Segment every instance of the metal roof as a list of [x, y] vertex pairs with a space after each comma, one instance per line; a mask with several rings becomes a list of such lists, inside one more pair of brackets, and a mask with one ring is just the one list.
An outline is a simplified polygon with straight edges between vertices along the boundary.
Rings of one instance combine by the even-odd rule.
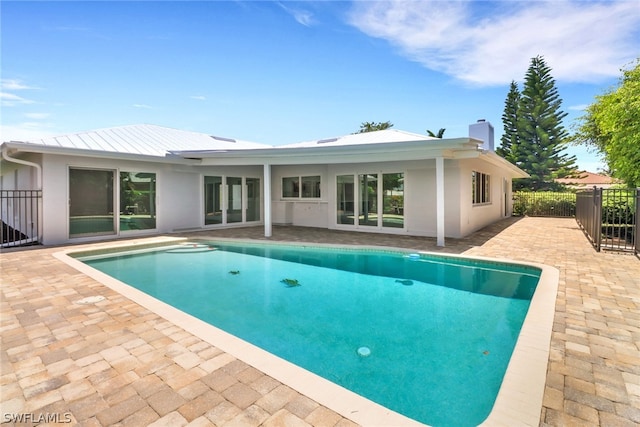
[[441, 141], [441, 139], [419, 134], [393, 129], [384, 130], [353, 134], [325, 139], [308, 141], [278, 146], [275, 148], [291, 148], [306, 147], [329, 146], [338, 146], [385, 143], [434, 140]]
[[314, 164], [324, 162], [341, 163], [359, 161], [413, 160], [444, 156], [448, 158], [465, 158], [481, 156], [485, 160], [511, 171], [514, 177], [528, 177], [526, 173], [491, 151], [479, 150], [480, 141], [469, 137], [442, 139], [394, 129], [389, 129], [276, 146], [146, 124], [138, 124], [24, 141], [6, 141], [1, 145], [17, 151], [45, 152], [61, 154], [80, 154], [99, 157], [138, 158], [142, 156], [153, 156], [155, 161], [182, 162], [197, 162], [202, 165], [259, 165], [267, 161], [271, 164]]
[[66, 148], [117, 153], [165, 157], [169, 152], [179, 151], [202, 150], [241, 150], [273, 147], [269, 145], [216, 136], [153, 125], [139, 124], [95, 130], [91, 131], [25, 141], [18, 141], [28, 145], [35, 145], [53, 148]]

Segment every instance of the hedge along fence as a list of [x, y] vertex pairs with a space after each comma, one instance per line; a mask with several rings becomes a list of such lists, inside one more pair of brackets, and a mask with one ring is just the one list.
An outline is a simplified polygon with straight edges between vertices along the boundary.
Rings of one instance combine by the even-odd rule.
[[513, 193], [513, 216], [525, 216], [570, 217], [575, 217], [576, 209], [576, 193], [572, 192], [530, 192], [521, 191]]

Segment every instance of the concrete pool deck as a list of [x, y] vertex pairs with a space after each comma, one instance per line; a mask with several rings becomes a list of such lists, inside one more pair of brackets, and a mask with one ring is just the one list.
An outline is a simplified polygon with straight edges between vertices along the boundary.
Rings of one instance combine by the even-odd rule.
[[[258, 370], [217, 348], [56, 259], [53, 254], [69, 247], [43, 247], [5, 251], [0, 256], [2, 280], [1, 329], [2, 336], [0, 396], [3, 423], [18, 414], [58, 414], [58, 421], [71, 421], [80, 425], [175, 425], [276, 426], [280, 425], [349, 426], [355, 423]], [[561, 270], [540, 425], [585, 425], [628, 426], [640, 424], [640, 261], [634, 256], [594, 252], [573, 219], [525, 218], [506, 220], [463, 239], [448, 239], [446, 249], [435, 248], [435, 239], [290, 227], [275, 227], [273, 240], [400, 247], [411, 249], [507, 259], [551, 265]], [[263, 239], [261, 227], [184, 233], [179, 236], [206, 238], [226, 237]], [[76, 304], [83, 298], [101, 295], [106, 299], [92, 304]], [[78, 248], [108, 246], [111, 242], [72, 246]]]

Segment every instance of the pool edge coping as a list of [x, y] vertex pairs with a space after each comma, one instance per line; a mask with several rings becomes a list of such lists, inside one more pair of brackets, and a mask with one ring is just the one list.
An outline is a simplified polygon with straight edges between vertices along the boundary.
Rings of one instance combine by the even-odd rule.
[[361, 425], [420, 426], [426, 425], [407, 417], [370, 400], [207, 323], [202, 321], [87, 265], [70, 255], [79, 252], [132, 248], [141, 249], [189, 241], [223, 241], [239, 243], [287, 245], [309, 247], [354, 248], [372, 250], [383, 250], [520, 265], [541, 269], [540, 279], [533, 296], [494, 404], [487, 418], [482, 422], [480, 426], [528, 425], [535, 426], [539, 425], [542, 409], [559, 277], [559, 269], [543, 264], [499, 258], [411, 250], [397, 247], [338, 244], [326, 244], [311, 242], [279, 241], [266, 241], [253, 239], [188, 237], [168, 237], [164, 236], [116, 242], [106, 242], [82, 245], [56, 252], [52, 255], [59, 260], [180, 327], [206, 342], [239, 359], [352, 421]]

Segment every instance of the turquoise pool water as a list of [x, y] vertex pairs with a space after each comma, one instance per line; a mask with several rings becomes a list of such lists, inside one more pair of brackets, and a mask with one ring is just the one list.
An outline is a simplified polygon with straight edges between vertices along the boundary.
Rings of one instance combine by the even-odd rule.
[[79, 258], [85, 263], [213, 325], [406, 416], [430, 425], [463, 426], [479, 424], [487, 417], [493, 405], [540, 274], [535, 268], [438, 256], [414, 255], [399, 252], [253, 244], [211, 243], [204, 245], [187, 245], [134, 254], [117, 254]]

